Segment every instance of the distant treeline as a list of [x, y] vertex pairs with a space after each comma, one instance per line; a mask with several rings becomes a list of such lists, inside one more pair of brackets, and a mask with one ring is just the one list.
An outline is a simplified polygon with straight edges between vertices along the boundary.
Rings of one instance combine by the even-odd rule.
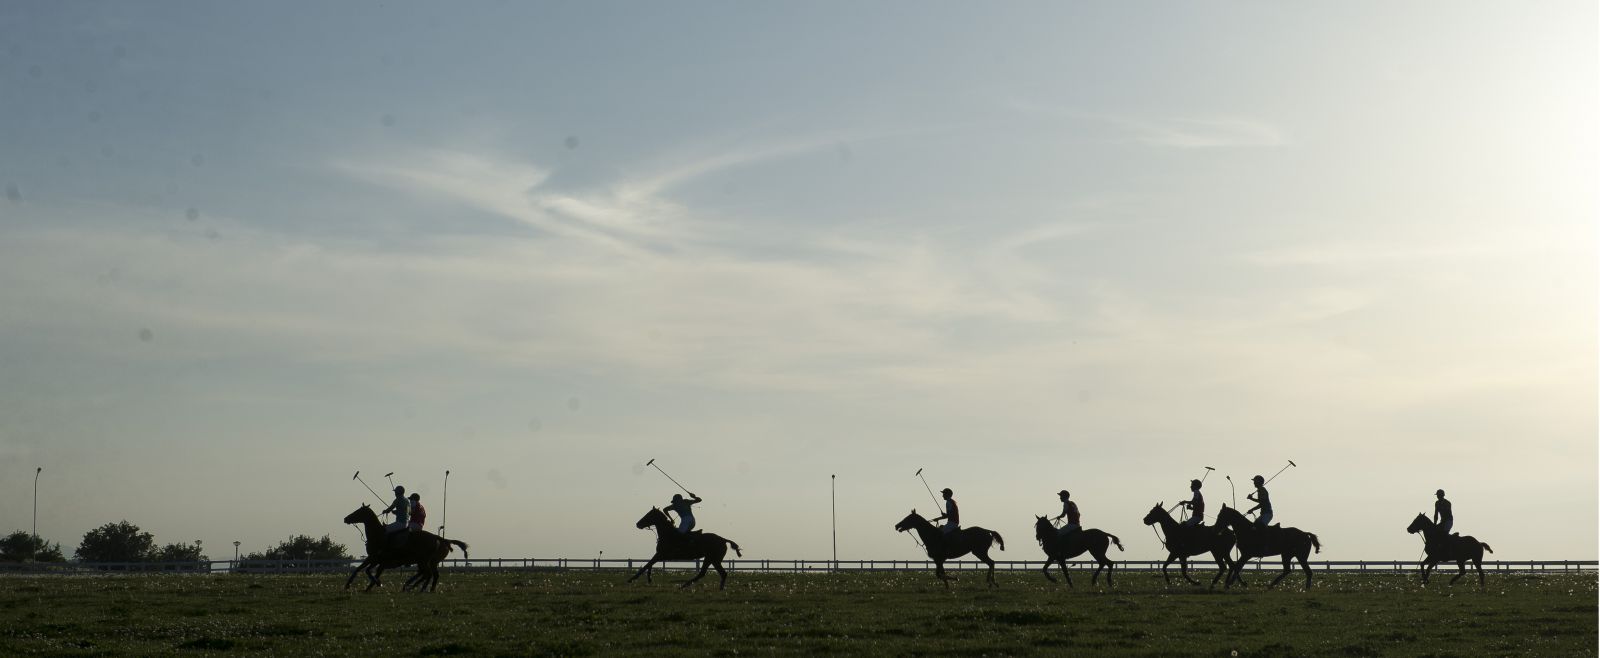
[[[107, 563], [128, 562], [202, 562], [210, 560], [202, 551], [202, 542], [157, 544], [153, 535], [126, 520], [108, 523], [85, 534], [74, 553], [75, 560], [82, 562]], [[253, 552], [241, 557], [247, 560], [325, 560], [350, 558], [346, 548], [326, 535], [317, 540], [304, 535], [294, 535], [263, 552]], [[18, 529], [0, 540], [0, 562], [66, 562], [60, 543], [49, 542]]]

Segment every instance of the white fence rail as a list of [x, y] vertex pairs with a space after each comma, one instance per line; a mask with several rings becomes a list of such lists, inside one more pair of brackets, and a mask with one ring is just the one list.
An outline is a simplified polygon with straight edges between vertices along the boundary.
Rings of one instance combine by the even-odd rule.
[[[81, 575], [131, 573], [244, 574], [349, 573], [361, 560], [257, 560], [178, 562], [91, 563], [0, 563], [0, 575]], [[781, 573], [854, 573], [933, 570], [931, 560], [811, 560], [731, 559], [723, 562], [730, 571]], [[640, 569], [648, 559], [542, 558], [491, 558], [483, 559], [451, 559], [444, 562], [446, 568], [473, 571], [555, 570], [628, 571]], [[1533, 573], [1600, 573], [1600, 562], [1591, 560], [1521, 561], [1484, 561], [1485, 571]], [[1414, 571], [1421, 565], [1413, 560], [1356, 560], [1352, 561], [1312, 561], [1307, 563], [1316, 571], [1351, 573], [1392, 573]], [[997, 571], [1038, 571], [1044, 567], [1043, 561], [996, 561]], [[1160, 570], [1162, 561], [1116, 561], [1117, 570], [1148, 572]], [[946, 562], [946, 570], [969, 571], [987, 568], [979, 561], [963, 560]], [[1281, 561], [1257, 561], [1248, 564], [1246, 571], [1281, 571]], [[662, 570], [683, 570], [698, 567], [693, 561], [673, 561], [656, 565]], [[1190, 559], [1191, 571], [1205, 572], [1216, 567], [1208, 560]], [[1094, 569], [1094, 561], [1080, 560], [1066, 563], [1074, 570]], [[1442, 563], [1439, 568], [1447, 573], [1453, 570], [1453, 563]]]

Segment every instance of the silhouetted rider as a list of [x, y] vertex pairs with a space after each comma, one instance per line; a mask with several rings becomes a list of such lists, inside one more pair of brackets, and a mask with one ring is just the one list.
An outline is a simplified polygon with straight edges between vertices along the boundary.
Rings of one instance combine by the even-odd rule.
[[408, 526], [408, 530], [415, 531], [421, 531], [425, 529], [426, 515], [426, 511], [420, 501], [420, 495], [417, 493], [411, 493], [409, 498], [411, 509], [411, 514]]
[[1434, 521], [1443, 534], [1449, 535], [1453, 526], [1453, 518], [1452, 505], [1445, 497], [1445, 491], [1441, 489], [1436, 491], [1437, 500], [1435, 504], [1434, 515]]
[[949, 488], [945, 488], [940, 491], [945, 501], [945, 513], [931, 520], [933, 523], [944, 519], [946, 522], [941, 529], [946, 535], [960, 529], [959, 519], [959, 508], [956, 502], [953, 498], [953, 491]]
[[1247, 494], [1247, 500], [1256, 501], [1256, 505], [1246, 512], [1248, 514], [1259, 509], [1261, 511], [1254, 522], [1259, 527], [1267, 527], [1274, 516], [1268, 493], [1264, 486], [1265, 480], [1260, 474], [1251, 478], [1256, 487], [1255, 493]]
[[386, 541], [397, 548], [405, 545], [408, 534], [408, 525], [411, 505], [405, 494], [404, 486], [397, 486], [393, 489], [395, 497], [390, 506], [383, 510], [383, 514], [391, 513], [395, 514], [395, 520], [386, 527]]
[[1189, 510], [1190, 516], [1180, 525], [1187, 526], [1203, 525], [1205, 507], [1203, 497], [1200, 491], [1202, 484], [1200, 480], [1195, 479], [1190, 481], [1190, 487], [1193, 494], [1192, 499], [1188, 501], [1180, 501], [1181, 505]]
[[1062, 512], [1052, 520], [1059, 520], [1065, 517], [1067, 521], [1058, 531], [1058, 535], [1065, 535], [1081, 529], [1081, 519], [1078, 507], [1075, 502], [1071, 501], [1069, 490], [1060, 490], [1057, 495], [1063, 504]]
[[681, 534], [687, 534], [693, 530], [696, 522], [691, 509], [692, 505], [703, 502], [701, 498], [690, 492], [691, 499], [686, 499], [680, 494], [674, 494], [671, 502], [664, 510], [678, 514], [679, 520], [677, 532]]

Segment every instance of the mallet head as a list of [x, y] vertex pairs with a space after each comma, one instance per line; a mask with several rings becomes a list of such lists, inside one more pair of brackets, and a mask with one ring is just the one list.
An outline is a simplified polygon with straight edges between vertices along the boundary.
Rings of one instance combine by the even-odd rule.
[[1290, 466], [1294, 466], [1297, 467], [1297, 464], [1292, 460], [1288, 460], [1288, 464], [1289, 462]]
[[388, 472], [390, 473], [386, 473], [385, 476], [386, 478], [391, 476], [395, 473], [391, 472]]
[[652, 466], [654, 461], [653, 457], [652, 459], [648, 460], [646, 466]]
[[923, 469], [922, 468], [918, 468], [915, 474], [916, 476], [920, 476], [921, 473]]
[[355, 480], [359, 478], [359, 471], [356, 471], [352, 477], [352, 480]]

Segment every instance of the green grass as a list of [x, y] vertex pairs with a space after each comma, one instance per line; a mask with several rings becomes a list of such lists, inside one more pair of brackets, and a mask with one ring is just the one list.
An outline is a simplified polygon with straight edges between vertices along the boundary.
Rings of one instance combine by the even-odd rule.
[[1263, 656], [1454, 656], [1487, 655], [1594, 656], [1597, 637], [1597, 578], [1593, 575], [1492, 575], [1485, 591], [1466, 585], [1421, 587], [1411, 578], [1389, 575], [1319, 574], [1315, 590], [1306, 593], [1291, 576], [1286, 589], [1215, 592], [1189, 587], [1165, 588], [1156, 574], [1124, 573], [1113, 591], [1087, 586], [1087, 573], [1075, 578], [1076, 590], [1047, 583], [1035, 573], [1000, 574], [1001, 589], [985, 590], [980, 575], [966, 572], [948, 593], [928, 574], [779, 575], [733, 574], [726, 592], [707, 585], [681, 591], [665, 580], [680, 581], [684, 573], [659, 574], [655, 585], [624, 584], [621, 572], [514, 572], [466, 574], [448, 571], [438, 593], [418, 596], [389, 588], [368, 594], [344, 592], [342, 576], [146, 575], [0, 578], [0, 655], [339, 655], [446, 656], [631, 654], [738, 655], [784, 653], [1004, 655], [1011, 654]]

